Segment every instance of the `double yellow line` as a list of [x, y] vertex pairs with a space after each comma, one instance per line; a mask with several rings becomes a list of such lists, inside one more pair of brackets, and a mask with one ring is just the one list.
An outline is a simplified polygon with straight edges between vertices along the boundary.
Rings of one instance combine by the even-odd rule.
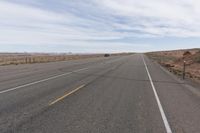
[[51, 106], [58, 102], [62, 100], [68, 96], [76, 92], [82, 88], [86, 86], [84, 85], [82, 85], [77, 88], [73, 90], [58, 98], [52, 102], [49, 103], [49, 106]]

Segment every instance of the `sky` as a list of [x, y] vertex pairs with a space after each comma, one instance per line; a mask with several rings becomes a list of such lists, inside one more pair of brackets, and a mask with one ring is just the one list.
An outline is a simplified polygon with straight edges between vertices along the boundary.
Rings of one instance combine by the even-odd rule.
[[126, 52], [142, 52], [162, 50], [182, 49], [191, 48], [200, 48], [200, 1], [196, 0], [0, 0], [0, 52], [57, 52], [90, 53]]

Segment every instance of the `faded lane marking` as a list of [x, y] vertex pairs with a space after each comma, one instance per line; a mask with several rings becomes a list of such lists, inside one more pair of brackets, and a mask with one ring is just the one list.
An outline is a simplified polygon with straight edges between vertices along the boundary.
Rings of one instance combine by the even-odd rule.
[[86, 85], [82, 85], [77, 88], [73, 90], [58, 98], [52, 102], [49, 103], [49, 106], [51, 106], [58, 102], [62, 100], [68, 96], [76, 92], [85, 86]]

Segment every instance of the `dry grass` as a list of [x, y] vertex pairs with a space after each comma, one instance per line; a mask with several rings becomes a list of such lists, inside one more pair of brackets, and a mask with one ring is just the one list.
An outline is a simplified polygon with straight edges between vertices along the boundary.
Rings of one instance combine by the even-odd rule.
[[25, 64], [42, 63], [51, 62], [62, 61], [73, 60], [81, 59], [92, 58], [99, 57], [103, 56], [98, 54], [90, 55], [67, 55], [63, 54], [61, 55], [45, 54], [0, 54], [0, 65], [10, 65], [14, 64], [16, 65], [21, 64]]
[[[105, 55], [103, 54], [78, 54], [74, 55], [60, 54], [47, 54], [39, 53], [35, 54], [23, 53], [0, 53], [0, 65], [10, 65], [27, 64], [39, 63], [54, 62], [60, 61], [77, 60], [82, 59], [95, 58], [102, 57]], [[130, 53], [119, 53], [117, 54], [112, 54], [112, 56], [122, 55], [126, 55]]]

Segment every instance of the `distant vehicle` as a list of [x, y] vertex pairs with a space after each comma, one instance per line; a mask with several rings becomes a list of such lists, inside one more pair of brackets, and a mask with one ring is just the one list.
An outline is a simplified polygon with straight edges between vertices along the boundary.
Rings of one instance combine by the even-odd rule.
[[109, 54], [104, 54], [104, 57], [109, 57], [111, 55]]

